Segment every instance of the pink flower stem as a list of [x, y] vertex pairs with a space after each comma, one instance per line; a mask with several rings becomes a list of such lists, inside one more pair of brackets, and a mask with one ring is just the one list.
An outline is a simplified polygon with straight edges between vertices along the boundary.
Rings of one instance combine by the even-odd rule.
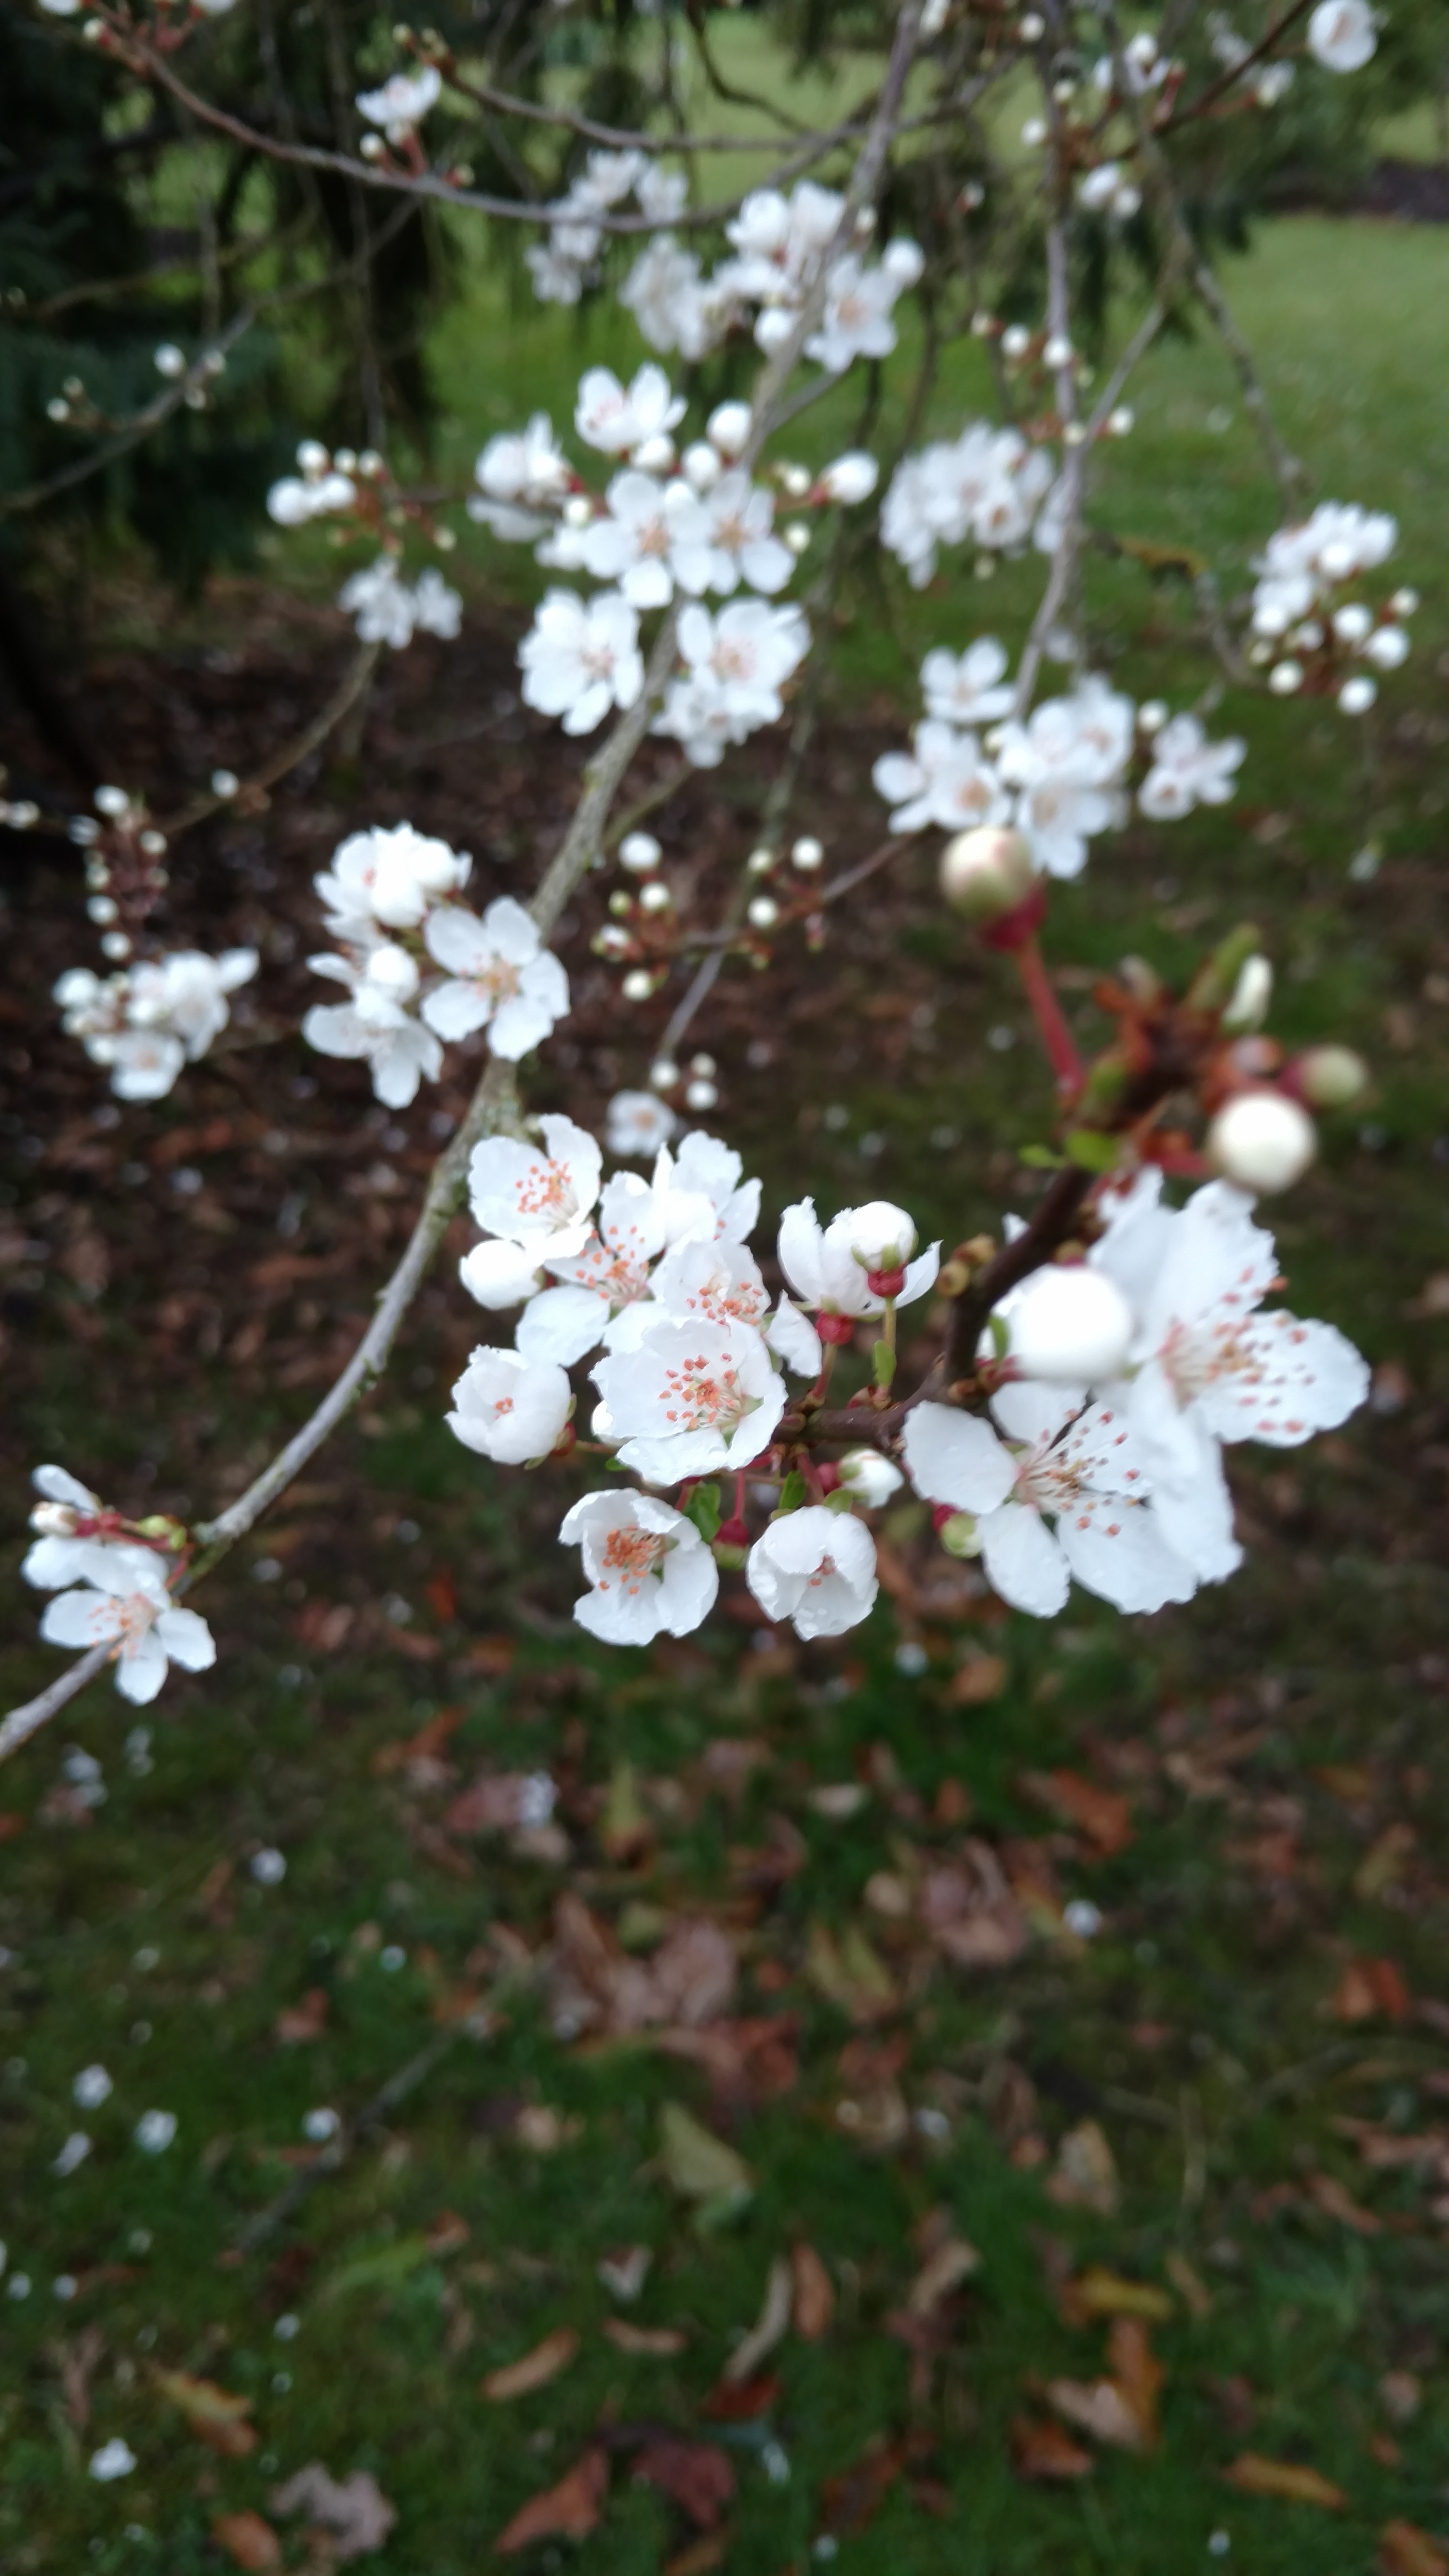
[[1038, 939], [1033, 935], [1016, 946], [1015, 953], [1025, 992], [1060, 1092], [1066, 1096], [1077, 1092], [1084, 1078], [1084, 1068], [1043, 959]]

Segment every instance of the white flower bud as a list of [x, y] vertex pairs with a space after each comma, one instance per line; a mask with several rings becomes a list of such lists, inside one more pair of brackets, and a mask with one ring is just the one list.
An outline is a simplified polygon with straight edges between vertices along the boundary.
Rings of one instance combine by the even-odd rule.
[[772, 875], [775, 865], [775, 854], [768, 846], [762, 845], [751, 852], [746, 862], [746, 871], [748, 875], [758, 878]]
[[165, 378], [172, 380], [179, 378], [186, 372], [187, 362], [183, 351], [175, 344], [165, 343], [157, 347], [154, 353], [153, 362], [158, 372]]
[[748, 906], [747, 917], [752, 926], [762, 931], [772, 930], [779, 921], [779, 905], [772, 896], [762, 895], [754, 898]]
[[663, 1093], [673, 1089], [680, 1080], [680, 1067], [671, 1060], [661, 1057], [650, 1067], [649, 1078], [650, 1087]]
[[841, 1483], [865, 1509], [879, 1509], [900, 1489], [904, 1480], [900, 1472], [876, 1450], [862, 1447], [849, 1451], [837, 1462]]
[[789, 498], [797, 501], [803, 499], [811, 489], [812, 479], [809, 470], [800, 465], [786, 463], [775, 468], [783, 492]]
[[132, 954], [132, 942], [127, 934], [119, 930], [105, 932], [100, 942], [102, 952], [108, 959], [121, 964]]
[[737, 457], [747, 441], [752, 423], [752, 406], [742, 401], [727, 401], [716, 408], [706, 423], [708, 438], [720, 455], [729, 458]]
[[1289, 639], [1295, 651], [1316, 652], [1323, 644], [1325, 639], [1323, 626], [1316, 620], [1309, 619], [1302, 622], [1294, 631]]
[[1365, 714], [1374, 703], [1378, 694], [1376, 682], [1366, 674], [1359, 673], [1352, 676], [1344, 683], [1338, 694], [1338, 705], [1345, 714], [1352, 717]]
[[1332, 621], [1335, 634], [1342, 642], [1357, 647], [1371, 634], [1374, 622], [1372, 613], [1366, 605], [1355, 602], [1345, 604], [1335, 612]]
[[1021, 142], [1029, 149], [1039, 149], [1047, 140], [1048, 128], [1044, 119], [1033, 117], [1025, 122], [1021, 130]]
[[349, 448], [344, 448], [338, 450], [333, 461], [336, 469], [342, 476], [349, 476], [356, 472], [358, 461], [356, 453]]
[[710, 490], [719, 479], [723, 468], [720, 452], [707, 441], [692, 443], [684, 452], [681, 459], [681, 469], [685, 480], [694, 491], [701, 494]]
[[675, 463], [676, 453], [675, 443], [668, 433], [660, 431], [642, 441], [632, 453], [631, 462], [635, 468], [653, 475], [667, 474]]
[[1046, 341], [1042, 354], [1045, 365], [1055, 370], [1065, 369], [1071, 365], [1075, 354], [1070, 339], [1065, 334], [1053, 333]]
[[1071, 421], [1066, 424], [1062, 432], [1063, 444], [1069, 448], [1078, 448], [1085, 445], [1087, 434], [1085, 425], [1078, 421]]
[[982, 826], [954, 836], [943, 851], [940, 873], [941, 890], [948, 902], [974, 920], [993, 920], [1011, 911], [1026, 899], [1036, 882], [1036, 869], [1025, 837], [1010, 827]]
[[881, 266], [901, 290], [906, 290], [917, 284], [924, 271], [924, 255], [919, 245], [907, 237], [897, 237], [888, 243], [881, 256]]
[[830, 500], [851, 507], [867, 499], [874, 490], [879, 478], [879, 467], [874, 457], [863, 451], [851, 451], [838, 458], [826, 468], [820, 478], [820, 488]]
[[1139, 731], [1150, 737], [1160, 730], [1168, 719], [1169, 710], [1165, 701], [1151, 700], [1142, 703], [1138, 710], [1137, 721]]
[[1030, 346], [1032, 334], [1025, 325], [1017, 323], [1007, 326], [1002, 335], [1001, 347], [1004, 357], [1013, 362], [1024, 357]]
[[1022, 17], [1019, 31], [1022, 42], [1026, 44], [1038, 43], [1045, 32], [1045, 21], [1036, 11], [1030, 11]]
[[653, 836], [640, 830], [626, 834], [619, 846], [618, 855], [621, 866], [637, 874], [647, 874], [657, 866], [662, 854], [661, 846]]
[[819, 839], [813, 836], [802, 836], [794, 842], [790, 855], [792, 864], [800, 872], [811, 873], [817, 871], [824, 862], [824, 848]]
[[1067, 1384], [1101, 1384], [1117, 1376], [1126, 1362], [1134, 1330], [1133, 1314], [1120, 1288], [1103, 1273], [1077, 1265], [1048, 1265], [1030, 1276], [1004, 1312], [1011, 1358], [1026, 1377]]
[[1306, 1172], [1315, 1157], [1317, 1141], [1313, 1123], [1304, 1108], [1278, 1091], [1258, 1090], [1237, 1094], [1214, 1118], [1205, 1141], [1208, 1159], [1224, 1177], [1250, 1192], [1271, 1195], [1291, 1187]]
[[639, 899], [641, 909], [648, 914], [658, 914], [670, 909], [673, 902], [671, 890], [666, 882], [658, 878], [653, 878], [643, 888]]
[[1388, 671], [1400, 667], [1408, 657], [1410, 649], [1409, 639], [1399, 625], [1386, 624], [1378, 627], [1369, 637], [1364, 647], [1365, 657], [1381, 670]]
[[1118, 405], [1108, 414], [1105, 425], [1109, 434], [1115, 437], [1126, 437], [1135, 426], [1135, 409], [1129, 405]]
[[1259, 1029], [1264, 1023], [1271, 1003], [1273, 987], [1273, 970], [1270, 961], [1261, 955], [1252, 955], [1244, 961], [1222, 1020], [1223, 1028], [1235, 1032]]
[[685, 1091], [686, 1107], [697, 1113], [709, 1112], [718, 1105], [719, 1094], [716, 1085], [707, 1079], [699, 1078], [690, 1082]]
[[129, 800], [126, 792], [116, 786], [104, 785], [96, 789], [93, 801], [98, 812], [111, 819], [121, 819], [129, 811]]
[[108, 895], [101, 894], [89, 897], [86, 907], [87, 914], [91, 921], [99, 925], [110, 925], [119, 918], [119, 908], [114, 899]]
[[78, 1514], [75, 1506], [51, 1501], [42, 1501], [33, 1507], [30, 1516], [30, 1527], [43, 1536], [70, 1536], [77, 1526]]
[[848, 1238], [851, 1255], [867, 1272], [886, 1272], [905, 1267], [915, 1250], [918, 1232], [909, 1214], [890, 1202], [870, 1202], [851, 1212]]
[[635, 968], [623, 977], [622, 990], [624, 998], [633, 1003], [646, 1002], [651, 998], [655, 988], [653, 974], [647, 969]]
[[1420, 603], [1417, 591], [1410, 587], [1401, 587], [1392, 596], [1390, 605], [1396, 616], [1409, 617], [1415, 613]]
[[303, 475], [310, 479], [321, 475], [328, 467], [330, 461], [328, 449], [317, 440], [304, 440], [299, 445], [297, 452], [297, 464]]
[[141, 832], [138, 839], [138, 846], [142, 853], [150, 857], [158, 857], [164, 854], [167, 848], [166, 836], [160, 831], [152, 827]]
[[1301, 666], [1291, 659], [1286, 659], [1274, 665], [1269, 674], [1269, 688], [1273, 693], [1286, 696], [1295, 693], [1301, 688], [1303, 677]]
[[1313, 1108], [1336, 1109], [1351, 1106], [1363, 1097], [1370, 1083], [1369, 1069], [1361, 1056], [1345, 1046], [1329, 1043], [1305, 1050], [1292, 1068], [1297, 1087], [1304, 1100]]
[[783, 532], [783, 540], [791, 553], [801, 557], [808, 549], [812, 538], [812, 531], [808, 524], [797, 521], [787, 525]]
[[693, 1075], [705, 1078], [712, 1078], [718, 1070], [716, 1061], [713, 1056], [705, 1052], [698, 1052], [690, 1059], [690, 1070]]
[[575, 529], [581, 529], [590, 525], [594, 514], [592, 501], [585, 494], [573, 494], [564, 504], [562, 515], [565, 525]]

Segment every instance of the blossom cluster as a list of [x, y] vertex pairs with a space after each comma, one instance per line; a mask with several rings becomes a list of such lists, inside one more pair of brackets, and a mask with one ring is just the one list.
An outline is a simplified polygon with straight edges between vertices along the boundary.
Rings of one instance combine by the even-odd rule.
[[958, 657], [941, 647], [927, 654], [920, 670], [928, 717], [914, 729], [911, 753], [889, 752], [874, 764], [873, 783], [890, 805], [892, 830], [913, 831], [932, 826], [954, 832], [1009, 825], [1023, 837], [1035, 871], [1066, 879], [1081, 873], [1090, 838], [1125, 819], [1127, 775], [1139, 742], [1146, 746], [1147, 771], [1138, 795], [1143, 810], [1158, 819], [1177, 818], [1197, 805], [1226, 802], [1246, 748], [1240, 739], [1210, 743], [1198, 718], [1149, 703], [1141, 709], [1097, 675], [1088, 675], [1066, 696], [1043, 700], [1024, 721], [1008, 714], [1015, 694], [1006, 682], [1007, 656], [997, 638], [980, 637]]
[[256, 973], [258, 951], [236, 947], [215, 958], [198, 951], [179, 951], [136, 963], [103, 979], [87, 968], [67, 969], [53, 988], [65, 1032], [80, 1039], [90, 1059], [110, 1071], [112, 1092], [126, 1100], [158, 1100], [170, 1091], [184, 1063], [202, 1058], [230, 1019], [228, 996]]
[[435, 1081], [443, 1068], [443, 1046], [486, 1028], [489, 1050], [513, 1062], [541, 1043], [569, 1007], [568, 977], [556, 957], [544, 949], [529, 914], [512, 897], [495, 898], [481, 917], [456, 900], [471, 871], [471, 860], [406, 824], [350, 835], [337, 849], [331, 867], [313, 880], [325, 907], [324, 925], [337, 947], [309, 958], [311, 970], [347, 987], [346, 1003], [313, 1005], [303, 1021], [303, 1038], [322, 1054], [367, 1062], [377, 1098], [395, 1109], [410, 1104], [423, 1078]]
[[445, 640], [455, 640], [461, 630], [462, 596], [445, 582], [435, 567], [426, 567], [413, 585], [403, 580], [393, 555], [383, 554], [370, 566], [351, 575], [338, 595], [338, 606], [355, 616], [358, 639], [365, 643], [384, 643], [396, 650], [409, 646], [416, 632], [430, 633]]
[[[1269, 665], [1269, 685], [1277, 695], [1293, 695], [1308, 684], [1336, 687], [1339, 706], [1348, 714], [1362, 714], [1375, 700], [1378, 685], [1372, 674], [1397, 670], [1409, 656], [1410, 644], [1405, 622], [1417, 606], [1417, 594], [1401, 588], [1377, 612], [1362, 599], [1343, 595], [1384, 563], [1397, 546], [1397, 523], [1389, 513], [1331, 502], [1319, 505], [1305, 521], [1275, 531], [1254, 567], [1258, 575], [1251, 606], [1252, 659]], [[1359, 658], [1371, 667], [1342, 675], [1345, 658]]]
[[[622, 461], [600, 500], [591, 495], [564, 456], [547, 416], [536, 415], [524, 432], [496, 436], [478, 458], [472, 514], [509, 542], [537, 539], [536, 557], [546, 568], [588, 575], [609, 585], [589, 598], [562, 586], [548, 591], [519, 650], [524, 700], [577, 735], [595, 730], [611, 709], [632, 707], [644, 686], [639, 616], [683, 597], [677, 637], [681, 670], [668, 682], [654, 731], [679, 740], [695, 765], [714, 766], [724, 750], [782, 714], [783, 690], [810, 648], [809, 626], [800, 608], [771, 604], [792, 576], [797, 548], [774, 530], [774, 494], [735, 462], [751, 432], [750, 407], [735, 401], [716, 408], [704, 437], [679, 454], [673, 436], [686, 408], [659, 367], [646, 363], [627, 386], [602, 366], [586, 370], [579, 387], [574, 426], [586, 446]], [[802, 471], [803, 497], [819, 503], [867, 498], [877, 474], [872, 458], [849, 455], [814, 480]], [[729, 602], [716, 611], [702, 604], [710, 593]]]
[[42, 1498], [31, 1516], [37, 1536], [21, 1567], [25, 1580], [54, 1595], [41, 1618], [40, 1634], [47, 1643], [86, 1650], [105, 1645], [116, 1662], [116, 1689], [131, 1702], [145, 1705], [159, 1694], [171, 1660], [194, 1672], [211, 1668], [216, 1648], [205, 1618], [172, 1602], [163, 1549], [145, 1542], [63, 1468], [46, 1464], [35, 1471], [34, 1482]]
[[1020, 431], [983, 422], [969, 423], [955, 441], [938, 441], [903, 459], [893, 475], [881, 512], [881, 544], [905, 569], [914, 588], [924, 587], [936, 573], [938, 549], [972, 540], [982, 551], [1018, 551], [1045, 519], [1044, 551], [1054, 544], [1051, 514], [1042, 511], [1057, 476], [1048, 451], [1030, 445]]

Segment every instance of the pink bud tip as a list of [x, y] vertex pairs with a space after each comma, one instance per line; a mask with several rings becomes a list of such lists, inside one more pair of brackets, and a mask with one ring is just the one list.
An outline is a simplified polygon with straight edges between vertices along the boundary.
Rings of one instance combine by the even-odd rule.
[[893, 1300], [900, 1295], [905, 1285], [906, 1275], [903, 1266], [887, 1270], [866, 1272], [866, 1283], [871, 1295]]
[[937, 1504], [932, 1511], [932, 1523], [933, 1531], [938, 1534], [947, 1524], [958, 1516], [957, 1507], [947, 1504]]
[[715, 1544], [735, 1548], [748, 1548], [751, 1539], [747, 1524], [742, 1516], [734, 1515], [721, 1523], [715, 1538]]
[[845, 1345], [854, 1339], [857, 1318], [830, 1312], [822, 1312], [817, 1316], [816, 1324], [819, 1337], [823, 1344]]
[[820, 1465], [816, 1471], [819, 1488], [822, 1494], [828, 1494], [836, 1490], [841, 1486], [842, 1480], [839, 1469], [836, 1465], [827, 1462]]

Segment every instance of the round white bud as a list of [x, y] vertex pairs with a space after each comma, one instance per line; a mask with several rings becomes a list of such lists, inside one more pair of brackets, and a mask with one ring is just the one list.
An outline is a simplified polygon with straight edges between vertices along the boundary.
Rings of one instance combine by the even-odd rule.
[[723, 457], [732, 458], [739, 454], [748, 439], [752, 423], [752, 407], [744, 401], [727, 401], [716, 408], [706, 423], [708, 440]]
[[1010, 361], [1017, 361], [1026, 355], [1031, 343], [1031, 331], [1023, 324], [1015, 323], [1007, 326], [1002, 335], [1001, 347], [1004, 357]]
[[914, 1253], [918, 1229], [907, 1212], [890, 1202], [869, 1202], [850, 1213], [848, 1240], [853, 1259], [870, 1273], [902, 1269]]
[[1278, 1091], [1256, 1090], [1238, 1094], [1219, 1111], [1209, 1129], [1206, 1141], [1207, 1157], [1224, 1178], [1251, 1192], [1270, 1195], [1287, 1189], [1303, 1176], [1315, 1157], [1317, 1142], [1313, 1121], [1299, 1104]]
[[1374, 621], [1371, 610], [1362, 603], [1354, 602], [1343, 605], [1334, 614], [1332, 623], [1335, 635], [1343, 642], [1353, 646], [1361, 644], [1371, 633]]
[[721, 455], [717, 448], [705, 441], [698, 441], [686, 448], [680, 461], [684, 479], [694, 491], [701, 494], [710, 490], [719, 479], [723, 469]]
[[1021, 130], [1021, 142], [1029, 149], [1040, 148], [1047, 140], [1048, 128], [1044, 119], [1033, 117], [1025, 122]]
[[1378, 694], [1376, 682], [1366, 674], [1358, 673], [1346, 680], [1338, 693], [1338, 704], [1342, 712], [1352, 717], [1364, 714], [1372, 707]]
[[653, 974], [647, 969], [635, 968], [623, 977], [622, 990], [624, 998], [633, 1003], [641, 1003], [650, 1000], [655, 988]]
[[1289, 639], [1295, 651], [1315, 652], [1323, 645], [1325, 638], [1323, 626], [1318, 620], [1310, 619], [1300, 623]]
[[1086, 442], [1087, 433], [1085, 425], [1077, 421], [1071, 421], [1066, 424], [1062, 431], [1063, 443], [1067, 448], [1079, 448]]
[[992, 920], [1012, 911], [1028, 897], [1038, 879], [1029, 846], [1023, 835], [1011, 827], [981, 826], [957, 835], [948, 842], [942, 856], [940, 872], [941, 891], [948, 902], [974, 920]]
[[94, 801], [97, 811], [109, 818], [119, 820], [129, 811], [129, 799], [125, 791], [113, 785], [102, 785], [95, 790]]
[[651, 1087], [663, 1093], [673, 1089], [680, 1080], [680, 1067], [670, 1059], [660, 1058], [651, 1066], [648, 1079]]
[[86, 907], [87, 914], [91, 921], [99, 926], [115, 923], [119, 917], [119, 908], [114, 898], [103, 893], [89, 897]]
[[143, 854], [153, 857], [164, 855], [167, 847], [166, 835], [153, 827], [142, 831], [138, 837], [138, 846]]
[[820, 488], [828, 499], [845, 506], [851, 506], [866, 500], [874, 490], [879, 478], [879, 467], [875, 458], [864, 451], [851, 451], [834, 460], [820, 476]]
[[1349, 1107], [1361, 1099], [1369, 1087], [1370, 1075], [1366, 1062], [1354, 1051], [1340, 1044], [1328, 1043], [1305, 1050], [1292, 1069], [1301, 1096], [1312, 1108], [1333, 1109]]
[[1135, 1330], [1132, 1310], [1118, 1285], [1101, 1272], [1076, 1264], [1047, 1266], [1030, 1275], [1003, 1314], [1010, 1357], [1027, 1377], [1065, 1384], [1101, 1384], [1119, 1375], [1126, 1362]]
[[575, 494], [570, 496], [563, 506], [562, 517], [565, 524], [573, 529], [581, 529], [591, 524], [594, 514], [593, 505], [588, 496], [583, 494]]
[[781, 488], [787, 497], [797, 501], [803, 499], [811, 489], [812, 478], [807, 468], [797, 464], [787, 462], [776, 469]]
[[707, 1079], [698, 1078], [691, 1081], [686, 1088], [685, 1097], [686, 1106], [692, 1111], [705, 1113], [718, 1105], [719, 1094], [716, 1085]]
[[1149, 737], [1157, 733], [1168, 720], [1169, 710], [1165, 701], [1151, 700], [1142, 703], [1138, 710], [1137, 721], [1139, 731]]
[[783, 540], [790, 552], [799, 557], [807, 550], [811, 542], [812, 532], [808, 524], [797, 521], [787, 525], [783, 532]]
[[775, 928], [780, 916], [779, 904], [770, 895], [759, 895], [748, 904], [747, 917], [751, 925], [762, 932]]
[[212, 792], [220, 798], [228, 799], [238, 794], [239, 782], [236, 774], [226, 769], [219, 769], [213, 772], [210, 783]]
[[667, 474], [674, 465], [677, 453], [674, 442], [667, 432], [660, 431], [638, 443], [632, 454], [631, 462], [635, 468], [653, 475]]
[[798, 838], [792, 846], [791, 861], [796, 869], [806, 873], [817, 871], [823, 863], [825, 853], [823, 845], [818, 838], [809, 835]]
[[973, 336], [982, 339], [991, 338], [996, 326], [994, 317], [988, 310], [979, 310], [973, 315], [970, 328]]
[[1295, 693], [1301, 688], [1303, 677], [1301, 666], [1291, 659], [1286, 659], [1274, 665], [1269, 674], [1269, 688], [1273, 693], [1286, 696]]
[[634, 873], [645, 875], [657, 866], [662, 854], [661, 846], [653, 836], [640, 830], [626, 834], [619, 846], [618, 855], [621, 866]]
[[1396, 616], [1405, 617], [1413, 615], [1420, 604], [1418, 592], [1410, 587], [1402, 587], [1393, 594], [1389, 603]]
[[658, 914], [670, 909], [673, 902], [672, 893], [667, 883], [660, 878], [655, 877], [645, 884], [639, 897], [640, 909], [649, 914]]
[[1045, 31], [1045, 22], [1037, 12], [1031, 11], [1022, 16], [1019, 32], [1023, 43], [1032, 44], [1039, 42]]
[[1376, 628], [1365, 645], [1365, 658], [1372, 662], [1377, 669], [1388, 671], [1400, 667], [1409, 656], [1410, 643], [1402, 628], [1395, 624], [1385, 624]]
[[718, 1070], [716, 1061], [711, 1054], [702, 1051], [696, 1053], [690, 1060], [690, 1072], [697, 1077], [712, 1078]]
[[862, 1447], [849, 1451], [837, 1462], [841, 1483], [865, 1509], [879, 1509], [900, 1489], [904, 1481], [900, 1472], [876, 1450]]
[[125, 931], [113, 930], [105, 933], [100, 942], [102, 952], [107, 958], [119, 963], [124, 962], [132, 953], [132, 943]]
[[1115, 437], [1124, 437], [1132, 432], [1135, 425], [1135, 411], [1131, 405], [1118, 405], [1108, 414], [1105, 425], [1109, 434]]
[[329, 464], [329, 450], [318, 441], [307, 439], [300, 443], [297, 452], [297, 463], [304, 476], [311, 478], [318, 476], [326, 470]]
[[184, 352], [175, 344], [163, 343], [154, 351], [153, 362], [158, 372], [165, 378], [174, 380], [185, 374], [187, 363]]
[[767, 877], [772, 873], [775, 865], [775, 854], [769, 847], [762, 845], [751, 852], [746, 862], [747, 873], [754, 878]]
[[357, 454], [349, 448], [344, 447], [336, 452], [334, 463], [337, 470], [341, 475], [347, 476], [353, 474], [357, 468]]
[[1347, 539], [1332, 539], [1322, 547], [1319, 557], [1320, 568], [1327, 579], [1337, 581], [1350, 578], [1358, 568], [1357, 553], [1352, 541]]
[[1056, 371], [1071, 366], [1075, 353], [1071, 341], [1065, 334], [1054, 333], [1047, 338], [1042, 353], [1045, 364]]

